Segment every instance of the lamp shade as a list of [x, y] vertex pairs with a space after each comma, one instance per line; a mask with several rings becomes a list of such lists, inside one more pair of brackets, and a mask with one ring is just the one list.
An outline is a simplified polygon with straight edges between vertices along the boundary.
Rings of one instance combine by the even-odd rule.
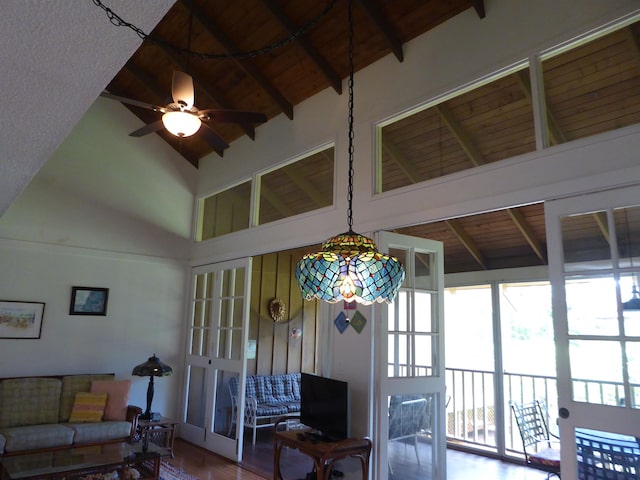
[[162, 121], [166, 129], [175, 136], [182, 137], [188, 137], [196, 133], [199, 129], [201, 125], [201, 121], [199, 117], [191, 113], [183, 111], [169, 111], [171, 112], [164, 113], [162, 117]]
[[164, 363], [160, 362], [159, 358], [155, 354], [151, 357], [149, 357], [147, 361], [133, 368], [132, 375], [139, 376], [168, 376], [172, 374], [172, 368]]
[[396, 258], [377, 251], [375, 243], [368, 237], [350, 231], [328, 239], [323, 245], [322, 251], [305, 255], [300, 260], [296, 267], [296, 276], [303, 298], [311, 301], [314, 297], [333, 304], [340, 301], [355, 302], [367, 305], [378, 302], [392, 303], [404, 279], [405, 273], [403, 266]]

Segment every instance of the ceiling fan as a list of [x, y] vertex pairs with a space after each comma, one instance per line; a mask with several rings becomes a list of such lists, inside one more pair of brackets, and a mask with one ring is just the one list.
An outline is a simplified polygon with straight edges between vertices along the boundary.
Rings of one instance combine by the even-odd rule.
[[160, 120], [144, 126], [129, 135], [138, 138], [165, 128], [176, 137], [188, 137], [200, 131], [208, 142], [219, 152], [229, 147], [227, 142], [211, 129], [208, 122], [236, 123], [242, 125], [252, 125], [267, 122], [267, 117], [264, 113], [233, 110], [217, 109], [198, 110], [194, 105], [194, 89], [192, 77], [184, 72], [176, 70], [173, 72], [172, 87], [172, 96], [173, 102], [165, 106], [159, 106], [112, 94], [106, 91], [102, 92], [100, 96], [116, 100], [123, 103], [149, 109], [163, 114]]

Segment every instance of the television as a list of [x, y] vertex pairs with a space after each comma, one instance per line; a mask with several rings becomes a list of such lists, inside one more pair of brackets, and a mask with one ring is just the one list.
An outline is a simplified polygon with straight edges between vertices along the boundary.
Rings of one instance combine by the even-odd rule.
[[317, 431], [317, 436], [321, 439], [331, 441], [338, 441], [350, 437], [350, 397], [348, 383], [346, 382], [310, 374], [301, 373], [301, 404], [300, 419], [301, 423]]

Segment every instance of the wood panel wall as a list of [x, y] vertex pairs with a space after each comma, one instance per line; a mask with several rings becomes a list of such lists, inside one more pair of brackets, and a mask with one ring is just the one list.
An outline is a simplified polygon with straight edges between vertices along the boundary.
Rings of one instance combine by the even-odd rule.
[[[256, 359], [248, 359], [247, 374], [275, 374], [304, 372], [315, 373], [318, 355], [317, 342], [319, 331], [319, 302], [315, 300], [310, 302], [303, 300], [295, 277], [295, 270], [299, 255], [285, 252], [265, 255], [253, 258], [249, 338], [257, 341]], [[284, 320], [276, 323], [271, 317], [269, 311], [269, 303], [274, 297], [282, 300], [286, 306], [286, 314]], [[292, 338], [291, 332], [296, 329], [301, 329], [302, 333], [299, 338]]]

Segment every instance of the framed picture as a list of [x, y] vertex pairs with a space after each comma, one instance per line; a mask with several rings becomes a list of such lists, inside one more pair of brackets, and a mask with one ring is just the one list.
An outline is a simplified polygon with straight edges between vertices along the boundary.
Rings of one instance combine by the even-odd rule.
[[81, 287], [73, 286], [72, 290], [69, 315], [98, 315], [105, 316], [106, 314], [109, 291], [109, 288]]
[[40, 339], [45, 303], [37, 302], [0, 301], [0, 338], [9, 339]]

